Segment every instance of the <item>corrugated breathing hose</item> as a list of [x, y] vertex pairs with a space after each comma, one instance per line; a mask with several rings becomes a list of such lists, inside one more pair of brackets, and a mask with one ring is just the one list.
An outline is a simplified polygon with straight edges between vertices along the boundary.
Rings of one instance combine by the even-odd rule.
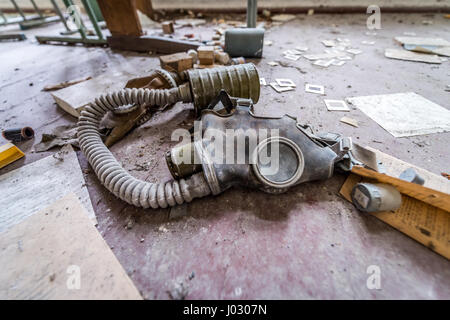
[[115, 195], [128, 203], [142, 208], [163, 208], [189, 202], [193, 199], [210, 195], [211, 191], [202, 173], [197, 173], [186, 179], [175, 180], [159, 183], [151, 183], [137, 179], [129, 174], [119, 163], [104, 144], [99, 133], [99, 123], [108, 111], [112, 111], [120, 107], [132, 104], [145, 105], [149, 107], [176, 103], [183, 100], [178, 87], [170, 89], [125, 89], [99, 97], [82, 111], [78, 123], [78, 136], [80, 147], [103, 185]]

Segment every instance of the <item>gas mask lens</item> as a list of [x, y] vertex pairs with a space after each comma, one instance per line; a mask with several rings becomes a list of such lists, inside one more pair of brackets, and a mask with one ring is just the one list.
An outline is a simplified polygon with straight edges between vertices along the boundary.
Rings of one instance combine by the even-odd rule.
[[254, 152], [252, 164], [254, 172], [260, 181], [267, 185], [277, 188], [286, 188], [296, 183], [300, 178], [303, 172], [304, 166], [304, 160], [302, 152], [298, 146], [292, 141], [283, 137], [271, 137], [261, 142], [256, 148]]

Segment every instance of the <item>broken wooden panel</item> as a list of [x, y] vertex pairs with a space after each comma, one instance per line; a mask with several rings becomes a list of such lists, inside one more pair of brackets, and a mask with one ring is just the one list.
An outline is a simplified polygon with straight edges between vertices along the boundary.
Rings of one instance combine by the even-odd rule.
[[131, 75], [127, 73], [116, 73], [106, 76], [100, 76], [77, 84], [54, 92], [53, 91], [52, 96], [57, 104], [64, 110], [73, 116], [78, 118], [85, 106], [92, 102], [101, 95], [110, 92], [122, 89], [125, 85]]
[[442, 63], [441, 59], [436, 55], [429, 54], [423, 53], [412, 52], [407, 50], [399, 49], [386, 49], [385, 51], [385, 55], [386, 57], [394, 59], [411, 61], [438, 64]]
[[97, 224], [96, 217], [91, 202], [84, 178], [76, 155], [71, 146], [67, 146], [58, 153], [12, 171], [0, 176], [0, 209], [0, 233], [19, 223], [69, 192], [74, 192], [80, 200], [85, 208], [93, 224]]
[[136, 6], [136, 0], [97, 0], [108, 28], [113, 36], [116, 35], [135, 36], [139, 36], [143, 35], [141, 24], [138, 17]]
[[2, 258], [0, 265], [2, 271], [0, 275], [0, 299], [48, 300], [57, 299], [142, 299], [139, 293], [109, 247], [87, 217], [88, 213], [82, 205], [75, 194], [71, 193], [0, 235], [0, 247]]

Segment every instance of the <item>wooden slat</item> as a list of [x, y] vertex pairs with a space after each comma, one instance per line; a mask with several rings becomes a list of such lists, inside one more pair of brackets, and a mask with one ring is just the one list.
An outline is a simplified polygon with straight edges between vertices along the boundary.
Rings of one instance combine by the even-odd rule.
[[146, 15], [148, 17], [151, 19], [153, 19], [153, 12], [152, 1], [150, 0], [136, 0], [136, 8]]
[[113, 49], [134, 51], [139, 52], [147, 52], [151, 51], [155, 52], [171, 54], [172, 53], [185, 52], [192, 49], [196, 50], [201, 45], [201, 43], [171, 39], [163, 37], [149, 36], [138, 37], [124, 36], [113, 36], [107, 38], [108, 45]]
[[444, 210], [450, 213], [450, 195], [445, 193], [412, 183], [384, 174], [371, 170], [359, 166], [355, 166], [352, 168], [352, 172], [363, 177], [377, 180], [378, 182], [387, 183], [396, 187], [398, 191], [409, 196]]

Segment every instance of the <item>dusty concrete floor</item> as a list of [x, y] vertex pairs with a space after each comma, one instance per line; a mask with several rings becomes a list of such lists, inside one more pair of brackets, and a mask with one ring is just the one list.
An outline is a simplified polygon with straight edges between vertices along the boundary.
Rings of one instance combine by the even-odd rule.
[[[345, 178], [339, 174], [327, 181], [301, 185], [282, 195], [270, 195], [248, 190], [231, 190], [219, 196], [197, 200], [186, 206], [187, 216], [177, 220], [169, 220], [169, 209], [145, 210], [134, 208], [117, 199], [99, 184], [82, 153], [78, 153], [99, 223], [98, 229], [145, 298], [152, 299], [184, 298], [195, 299], [234, 298], [238, 299], [269, 298], [305, 299], [450, 298], [450, 274], [449, 261], [373, 217], [358, 212], [337, 194]], [[450, 82], [449, 62], [437, 65], [390, 60], [383, 56], [384, 48], [397, 46], [392, 38], [410, 30], [421, 36], [449, 37], [450, 21], [439, 16], [383, 14], [382, 27], [376, 36], [366, 36], [365, 15], [324, 15], [304, 16], [268, 31], [265, 38], [274, 44], [264, 49], [264, 59], [255, 61], [262, 77], [270, 80], [279, 77], [294, 79], [298, 87], [296, 91], [278, 94], [268, 87], [263, 88], [257, 111], [262, 114], [289, 113], [318, 129], [334, 131], [354, 137], [357, 141], [434, 172], [450, 172], [449, 149], [450, 133], [444, 133], [396, 139], [357, 109], [347, 114], [358, 120], [361, 127], [354, 128], [339, 122], [343, 112], [327, 112], [321, 97], [303, 92], [304, 82], [323, 84], [326, 88], [326, 98], [339, 99], [352, 96], [413, 91], [449, 109], [449, 92], [444, 91]], [[31, 153], [32, 145], [39, 142], [41, 134], [58, 125], [76, 121], [56, 106], [49, 93], [40, 92], [44, 85], [89, 75], [94, 76], [111, 74], [115, 70], [126, 70], [139, 75], [157, 67], [159, 63], [155, 56], [110, 51], [110, 49], [39, 45], [33, 39], [32, 34], [50, 34], [62, 29], [58, 24], [26, 32], [30, 40], [24, 43], [0, 43], [0, 128], [30, 125], [36, 129], [37, 138], [20, 146], [28, 156], [1, 170], [1, 174], [55, 152]], [[191, 124], [193, 114], [190, 106], [179, 104], [171, 111], [157, 116], [112, 147], [112, 151], [132, 174], [147, 181], [166, 180], [171, 178], [162, 155], [172, 144], [170, 136], [173, 129]], [[281, 51], [300, 45], [308, 46], [311, 52], [323, 52], [320, 40], [337, 37], [349, 38], [353, 44], [360, 44], [361, 40], [376, 40], [376, 46], [359, 46], [365, 52], [342, 67], [319, 68], [302, 59], [295, 62], [281, 59]], [[381, 268], [381, 290], [368, 290], [366, 268], [375, 264]], [[193, 32], [201, 32], [206, 40], [213, 32], [204, 25]], [[283, 61], [283, 66], [269, 67], [267, 61]], [[434, 25], [422, 25], [421, 20], [434, 20]], [[149, 167], [149, 171], [139, 171], [142, 165]]]

